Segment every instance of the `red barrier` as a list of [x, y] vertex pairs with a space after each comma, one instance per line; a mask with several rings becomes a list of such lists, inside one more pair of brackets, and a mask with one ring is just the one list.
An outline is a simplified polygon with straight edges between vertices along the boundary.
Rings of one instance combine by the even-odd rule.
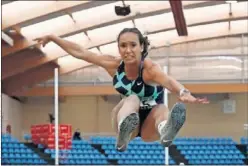
[[[33, 125], [31, 126], [31, 130], [32, 140], [34, 144], [41, 144], [46, 147], [51, 149], [55, 149], [55, 128], [54, 124], [45, 124], [41, 125]], [[67, 125], [61, 124], [63, 125], [59, 125], [58, 132], [59, 130], [59, 149], [70, 149], [72, 141], [71, 142], [72, 136], [72, 129], [71, 125]]]

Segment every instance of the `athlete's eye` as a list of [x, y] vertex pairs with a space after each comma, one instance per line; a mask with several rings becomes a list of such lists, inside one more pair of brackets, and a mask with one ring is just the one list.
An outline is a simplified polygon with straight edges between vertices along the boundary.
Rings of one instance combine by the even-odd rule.
[[122, 48], [124, 48], [128, 45], [124, 44], [120, 44], [121, 49]]
[[135, 47], [136, 45], [136, 43], [134, 43], [133, 42], [132, 47]]

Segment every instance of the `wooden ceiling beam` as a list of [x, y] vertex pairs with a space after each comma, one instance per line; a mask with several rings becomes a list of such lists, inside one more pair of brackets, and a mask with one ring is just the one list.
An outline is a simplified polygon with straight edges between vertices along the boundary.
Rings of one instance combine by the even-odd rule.
[[183, 10], [182, 5], [182, 1], [180, 0], [171, 0], [169, 1], [170, 3], [173, 15], [175, 22], [176, 28], [179, 36], [188, 36], [187, 26]]
[[32, 87], [33, 86], [39, 83], [47, 80], [53, 77], [55, 68], [59, 67], [56, 63], [52, 62], [46, 64], [31, 70], [19, 74], [15, 76], [9, 78], [3, 81], [2, 82], [2, 91], [7, 94], [11, 96], [13, 96], [14, 92], [22, 91], [23, 89]]

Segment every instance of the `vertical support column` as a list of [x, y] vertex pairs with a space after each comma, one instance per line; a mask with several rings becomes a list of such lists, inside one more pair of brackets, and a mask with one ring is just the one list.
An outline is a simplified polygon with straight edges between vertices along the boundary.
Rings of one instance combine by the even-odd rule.
[[[169, 149], [167, 146], [165, 149], [165, 165], [169, 165]], [[168, 91], [166, 88], [164, 91], [164, 103], [167, 107], [168, 105]], [[168, 73], [168, 66], [164, 66], [164, 68], [163, 69], [166, 74]]]
[[58, 68], [55, 68], [54, 71], [54, 107], [55, 123], [55, 165], [59, 165], [59, 134], [58, 129], [59, 131], [58, 124], [58, 118], [59, 120], [58, 113]]
[[170, 74], [170, 52], [171, 54], [170, 45], [171, 45], [169, 41], [167, 41], [166, 44], [166, 52], [167, 50], [166, 55], [166, 61], [167, 61], [166, 65], [167, 67], [166, 74]]
[[[245, 83], [245, 75], [246, 77], [245, 68], [245, 57], [243, 56], [241, 57], [242, 61], [242, 62], [241, 66], [242, 64], [241, 69], [241, 78], [242, 76], [241, 81], [243, 83]], [[245, 35], [241, 34], [241, 54], [244, 55], [245, 54], [244, 47], [244, 36]]]

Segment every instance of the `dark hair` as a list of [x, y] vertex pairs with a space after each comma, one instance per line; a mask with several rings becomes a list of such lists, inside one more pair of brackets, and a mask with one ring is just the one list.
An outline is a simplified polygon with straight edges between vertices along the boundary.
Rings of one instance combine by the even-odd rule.
[[127, 32], [131, 32], [137, 34], [138, 36], [140, 45], [143, 45], [144, 48], [142, 52], [142, 57], [145, 58], [148, 54], [148, 47], [150, 44], [147, 37], [148, 36], [144, 37], [140, 31], [136, 28], [124, 28], [119, 34], [117, 40], [119, 43], [120, 36], [125, 33]]

